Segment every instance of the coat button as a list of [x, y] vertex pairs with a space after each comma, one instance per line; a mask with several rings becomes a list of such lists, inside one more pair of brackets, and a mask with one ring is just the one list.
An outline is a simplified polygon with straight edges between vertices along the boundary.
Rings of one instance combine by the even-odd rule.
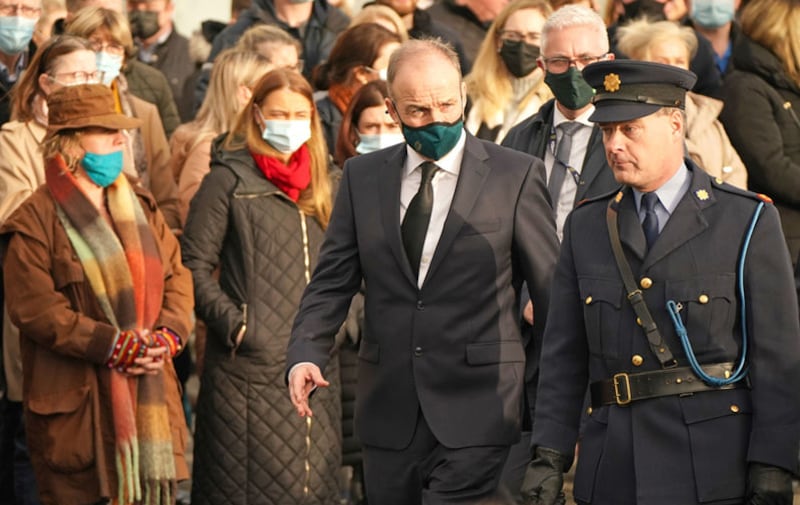
[[645, 277], [640, 280], [640, 287], [643, 289], [648, 289], [653, 286], [653, 281], [649, 277]]
[[644, 360], [642, 356], [637, 354], [633, 355], [631, 361], [634, 366], [638, 367], [642, 365]]
[[422, 348], [418, 346], [419, 347], [415, 347], [414, 352], [414, 356], [417, 357], [423, 356], [422, 355]]
[[586, 411], [587, 415], [591, 416], [593, 412], [593, 411], [592, 407], [588, 407]]
[[416, 306], [417, 310], [421, 310], [420, 311], [424, 310], [424, 303], [421, 301], [423, 300], [417, 300]]
[[740, 409], [738, 405], [732, 404], [730, 407], [730, 411], [734, 413], [738, 413], [740, 410]]
[[587, 296], [585, 300], [585, 304], [588, 305], [590, 305], [591, 304], [593, 300], [592, 296]]
[[698, 302], [701, 304], [707, 304], [709, 301], [709, 297], [705, 294], [701, 294], [698, 298]]

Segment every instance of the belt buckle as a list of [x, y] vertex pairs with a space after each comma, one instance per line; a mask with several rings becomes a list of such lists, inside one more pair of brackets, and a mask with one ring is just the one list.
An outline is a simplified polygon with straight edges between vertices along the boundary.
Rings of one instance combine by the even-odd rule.
[[618, 373], [613, 376], [614, 394], [616, 404], [620, 406], [624, 406], [631, 403], [631, 393], [629, 375], [623, 372], [622, 373]]

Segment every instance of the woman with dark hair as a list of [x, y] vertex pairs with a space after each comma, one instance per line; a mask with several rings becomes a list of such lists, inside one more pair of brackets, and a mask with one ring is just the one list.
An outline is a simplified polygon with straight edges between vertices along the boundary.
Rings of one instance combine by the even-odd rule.
[[5, 297], [10, 318], [19, 329], [23, 366], [23, 402], [28, 448], [42, 505], [113, 503], [123, 505], [175, 504], [176, 483], [189, 477], [184, 454], [187, 433], [178, 384], [171, 357], [180, 351], [189, 331], [192, 300], [190, 273], [180, 263], [179, 246], [151, 195], [123, 173], [124, 130], [139, 126], [140, 120], [118, 113], [110, 90], [101, 84], [81, 84], [58, 89], [47, 95], [48, 115], [47, 137], [43, 144], [46, 181], [5, 222], [2, 229], [8, 244], [4, 257]]
[[342, 167], [345, 161], [356, 154], [364, 154], [405, 141], [400, 128], [387, 112], [385, 101], [388, 97], [388, 86], [385, 80], [370, 81], [357, 91], [344, 115], [340, 129], [338, 134], [334, 159], [337, 165]]
[[[291, 503], [329, 505], [338, 501], [337, 473], [340, 465], [340, 405], [338, 384], [314, 394], [318, 411], [312, 420], [298, 417], [286, 396], [284, 377], [286, 349], [299, 300], [313, 270], [333, 203], [327, 152], [310, 86], [300, 73], [286, 69], [274, 69], [259, 80], [231, 132], [212, 146], [211, 169], [192, 200], [182, 240], [184, 263], [191, 269], [195, 282], [196, 314], [208, 327], [203, 375], [197, 404], [192, 491], [192, 505], [250, 503], [281, 505]], [[338, 376], [338, 367], [331, 367], [331, 377]]]
[[401, 40], [400, 36], [377, 24], [367, 23], [351, 27], [340, 34], [330, 54], [328, 61], [318, 66], [314, 73], [314, 84], [317, 90], [328, 90], [324, 96], [316, 101], [329, 152], [334, 152], [336, 144], [336, 137], [339, 131], [343, 115], [356, 91], [367, 82], [379, 79], [385, 80], [389, 57], [393, 51], [399, 47]]

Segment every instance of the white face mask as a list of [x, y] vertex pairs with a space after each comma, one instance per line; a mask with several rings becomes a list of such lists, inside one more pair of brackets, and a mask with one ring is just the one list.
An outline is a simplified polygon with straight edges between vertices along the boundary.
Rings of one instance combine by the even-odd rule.
[[113, 81], [119, 76], [124, 57], [101, 51], [101, 52], [96, 53], [96, 61], [97, 71], [104, 72], [103, 79], [103, 85], [110, 86]]
[[265, 120], [262, 132], [262, 138], [277, 150], [285, 154], [294, 153], [311, 138], [311, 129], [310, 120], [306, 119], [304, 120]]
[[366, 154], [372, 152], [401, 143], [405, 141], [405, 139], [401, 133], [366, 134], [359, 134], [359, 142], [355, 149], [358, 154]]

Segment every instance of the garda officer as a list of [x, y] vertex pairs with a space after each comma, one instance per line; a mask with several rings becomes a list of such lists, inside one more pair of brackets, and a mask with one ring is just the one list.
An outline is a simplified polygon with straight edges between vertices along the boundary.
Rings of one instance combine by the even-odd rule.
[[532, 447], [534, 458], [527, 471], [522, 493], [530, 504], [563, 503], [562, 474], [571, 467], [587, 383], [592, 399], [582, 431], [574, 487], [575, 500], [580, 504], [605, 505], [743, 504], [792, 504], [791, 476], [797, 469], [800, 426], [800, 327], [790, 262], [776, 210], [767, 197], [746, 192], [711, 178], [683, 155], [685, 91], [695, 83], [694, 73], [657, 63], [624, 60], [598, 62], [585, 67], [584, 77], [596, 90], [592, 120], [600, 125], [607, 160], [623, 190], [580, 204], [566, 221], [544, 338]]

